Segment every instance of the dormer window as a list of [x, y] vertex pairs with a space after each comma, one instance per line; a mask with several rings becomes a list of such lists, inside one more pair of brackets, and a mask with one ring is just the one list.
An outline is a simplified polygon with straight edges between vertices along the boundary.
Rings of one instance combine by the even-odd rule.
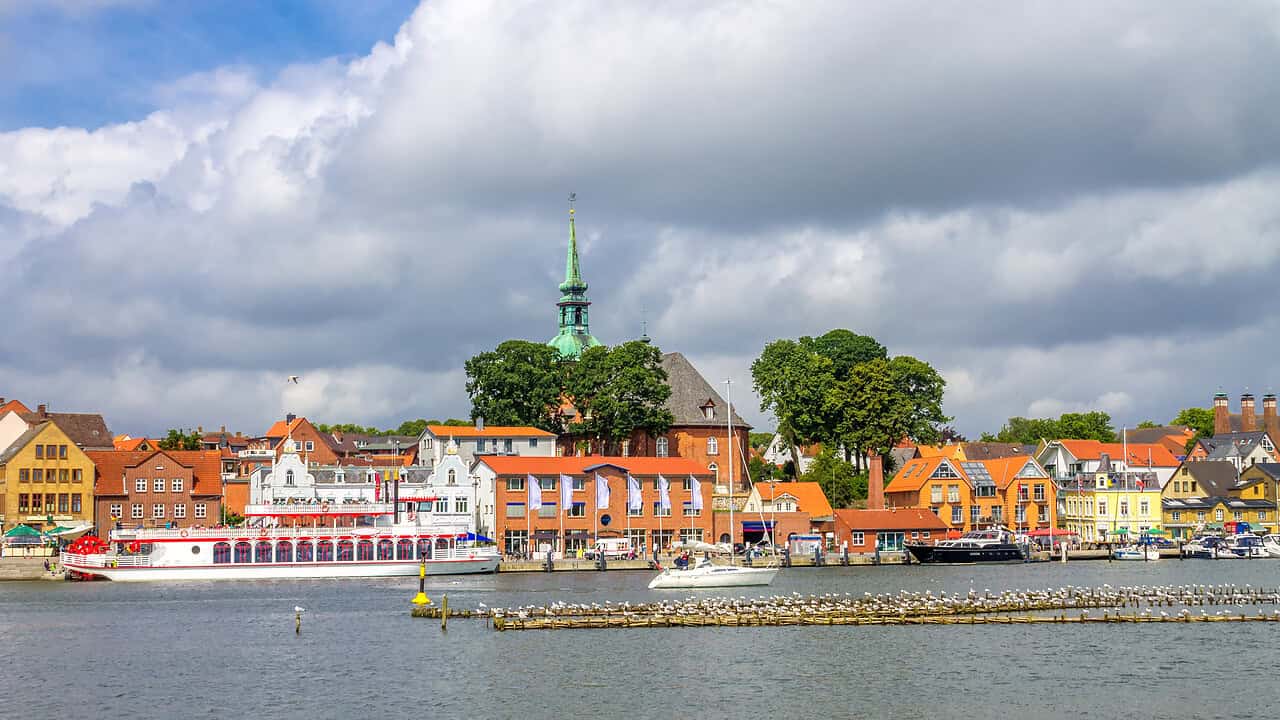
[[334, 482], [344, 484], [345, 482], [345, 474], [343, 470], [339, 470], [335, 472], [334, 478]]
[[701, 407], [705, 419], [710, 420], [715, 420], [715, 405], [710, 401], [709, 401]]

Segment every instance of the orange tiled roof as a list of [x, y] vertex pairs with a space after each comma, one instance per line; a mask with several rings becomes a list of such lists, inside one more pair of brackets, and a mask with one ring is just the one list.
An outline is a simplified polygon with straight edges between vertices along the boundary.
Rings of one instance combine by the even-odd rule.
[[15, 400], [10, 400], [0, 406], [0, 416], [10, 411], [13, 411], [22, 414], [30, 414], [33, 412], [19, 400], [13, 399]]
[[928, 508], [898, 508], [896, 509], [873, 510], [843, 509], [834, 511], [837, 518], [852, 530], [946, 530], [950, 527]]
[[1006, 489], [1015, 480], [1018, 473], [1025, 467], [1027, 463], [1032, 461], [1032, 457], [1028, 455], [1021, 455], [980, 461], [987, 469], [997, 487], [1002, 490]]
[[[937, 456], [929, 457], [914, 458], [904, 463], [884, 489], [885, 493], [898, 492], [917, 491], [922, 487], [929, 477], [946, 458]], [[952, 464], [963, 477], [963, 471], [956, 462]]]
[[164, 454], [185, 467], [192, 468], [195, 485], [192, 490], [198, 488], [201, 495], [221, 495], [221, 453], [217, 451], [124, 451], [118, 450], [108, 451], [86, 450], [86, 455], [95, 463], [95, 494], [100, 495], [128, 495], [128, 489], [124, 484], [124, 469], [138, 466], [157, 454]]
[[634, 475], [653, 475], [662, 474], [673, 480], [692, 474], [698, 476], [708, 476], [712, 474], [707, 467], [687, 458], [628, 457], [606, 456], [534, 457], [508, 455], [504, 456], [479, 456], [476, 461], [487, 466], [499, 475], [530, 474], [538, 475], [557, 474], [581, 475], [590, 467], [603, 464], [611, 464], [624, 468]]
[[779, 482], [775, 483], [761, 482], [754, 486], [764, 501], [772, 501], [783, 495], [788, 495], [796, 499], [800, 510], [809, 513], [811, 517], [827, 517], [833, 515], [833, 510], [825, 494], [817, 482]]
[[947, 457], [954, 458], [959, 448], [958, 445], [933, 446], [929, 445], [918, 445], [916, 449], [921, 458], [926, 458]]
[[305, 418], [299, 417], [295, 417], [293, 421], [289, 422], [282, 420], [277, 420], [270, 428], [264, 436], [270, 438], [282, 438], [287, 436], [298, 427], [298, 426]]
[[[1128, 457], [1127, 462], [1130, 467], [1147, 466], [1149, 457], [1152, 467], [1176, 467], [1179, 463], [1166, 446], [1156, 443], [1130, 443], [1127, 445]], [[1120, 460], [1123, 456], [1126, 448], [1124, 443], [1105, 443], [1095, 440], [1060, 440], [1061, 445], [1079, 460], [1099, 460], [1102, 453], [1106, 453], [1112, 460]]]
[[525, 426], [485, 426], [482, 431], [473, 426], [428, 425], [428, 429], [437, 437], [471, 438], [476, 437], [555, 437], [555, 434], [538, 428]]

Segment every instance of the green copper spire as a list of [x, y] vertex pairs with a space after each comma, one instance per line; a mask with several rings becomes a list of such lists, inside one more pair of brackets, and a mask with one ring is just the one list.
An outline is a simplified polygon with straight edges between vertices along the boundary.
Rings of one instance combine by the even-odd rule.
[[561, 297], [557, 305], [559, 309], [559, 333], [547, 343], [558, 350], [564, 359], [577, 359], [584, 349], [602, 344], [589, 331], [588, 309], [590, 302], [586, 295], [588, 286], [581, 276], [576, 240], [575, 211], [573, 205], [577, 195], [571, 193], [569, 197], [569, 241], [566, 259], [565, 281], [559, 286]]

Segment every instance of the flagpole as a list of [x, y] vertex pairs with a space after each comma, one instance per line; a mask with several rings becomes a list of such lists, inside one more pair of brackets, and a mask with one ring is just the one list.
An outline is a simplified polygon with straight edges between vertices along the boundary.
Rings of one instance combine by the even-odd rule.
[[725, 379], [726, 389], [727, 423], [729, 461], [728, 465], [729, 473], [729, 494], [728, 501], [729, 507], [730, 563], [732, 566], [734, 559], [734, 475], [733, 471], [735, 462], [733, 438], [732, 415], [732, 406], [730, 395], [732, 379]]

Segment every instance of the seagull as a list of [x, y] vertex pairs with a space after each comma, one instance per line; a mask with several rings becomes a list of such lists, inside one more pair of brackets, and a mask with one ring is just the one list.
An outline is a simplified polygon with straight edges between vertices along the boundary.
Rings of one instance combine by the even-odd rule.
[[286, 382], [290, 382], [296, 385], [298, 383], [300, 376], [296, 375], [289, 375]]
[[295, 613], [300, 613], [305, 612], [305, 609], [299, 606], [294, 606], [296, 607], [294, 609]]

